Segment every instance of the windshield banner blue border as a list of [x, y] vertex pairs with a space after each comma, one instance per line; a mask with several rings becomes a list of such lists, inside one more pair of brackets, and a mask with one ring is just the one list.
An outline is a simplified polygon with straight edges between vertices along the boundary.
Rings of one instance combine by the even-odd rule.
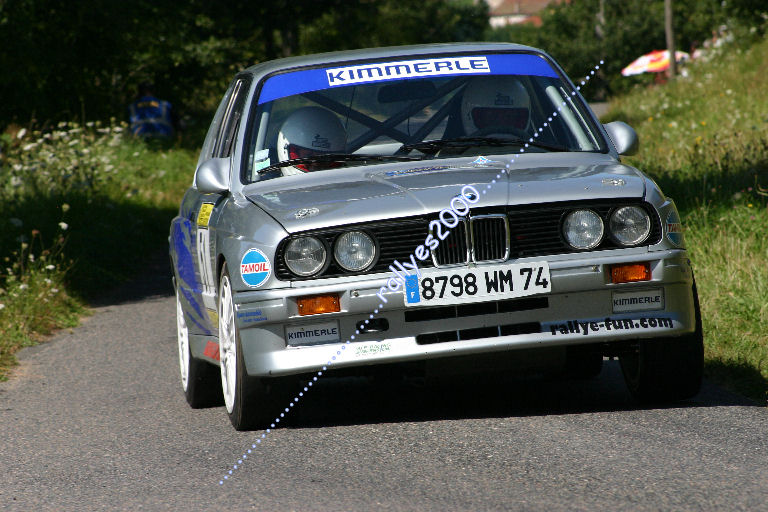
[[258, 104], [262, 104], [277, 99], [298, 94], [343, 86], [394, 80], [415, 79], [438, 76], [443, 77], [484, 74], [497, 75], [528, 75], [557, 78], [558, 74], [543, 57], [533, 54], [490, 54], [486, 55], [441, 56], [440, 57], [360, 64], [348, 66], [302, 70], [278, 74], [267, 79], [261, 91]]

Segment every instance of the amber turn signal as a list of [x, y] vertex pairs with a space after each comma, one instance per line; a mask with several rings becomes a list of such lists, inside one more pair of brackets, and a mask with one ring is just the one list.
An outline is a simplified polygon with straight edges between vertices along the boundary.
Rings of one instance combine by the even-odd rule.
[[316, 295], [299, 297], [297, 301], [299, 315], [311, 315], [325, 313], [336, 312], [340, 312], [340, 304], [338, 294], [330, 294], [328, 295]]
[[641, 281], [649, 281], [651, 277], [650, 265], [649, 261], [644, 263], [623, 264], [611, 265], [611, 279], [613, 283], [623, 283]]

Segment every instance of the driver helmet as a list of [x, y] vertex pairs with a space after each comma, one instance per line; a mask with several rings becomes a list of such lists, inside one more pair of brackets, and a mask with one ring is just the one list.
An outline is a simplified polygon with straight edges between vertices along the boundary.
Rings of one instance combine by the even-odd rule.
[[[283, 123], [277, 137], [277, 154], [280, 161], [302, 158], [309, 158], [318, 154], [344, 152], [346, 141], [346, 132], [338, 117], [324, 108], [312, 106], [300, 108], [291, 114]], [[333, 167], [332, 163], [323, 162], [318, 164], [302, 164], [294, 166], [282, 167], [283, 175], [298, 174], [315, 170]]]
[[484, 131], [485, 135], [493, 133], [493, 127], [509, 127], [525, 132], [529, 128], [530, 120], [530, 97], [525, 88], [516, 77], [508, 76], [495, 76], [493, 77], [479, 77], [474, 79], [468, 84], [463, 92], [461, 111], [463, 126], [466, 135], [472, 135]]

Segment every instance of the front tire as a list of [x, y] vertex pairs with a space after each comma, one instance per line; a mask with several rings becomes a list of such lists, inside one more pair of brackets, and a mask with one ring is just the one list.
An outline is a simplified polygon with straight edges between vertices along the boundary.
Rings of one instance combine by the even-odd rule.
[[692, 288], [695, 313], [695, 329], [693, 333], [676, 338], [641, 340], [637, 351], [620, 356], [620, 363], [627, 386], [635, 399], [644, 403], [677, 401], [693, 397], [700, 391], [703, 373], [703, 338], [700, 309], [695, 281]]
[[249, 430], [266, 427], [273, 415], [278, 411], [280, 394], [275, 392], [276, 379], [264, 379], [247, 376], [239, 330], [235, 321], [234, 307], [231, 282], [226, 264], [224, 264], [221, 273], [218, 298], [219, 334], [221, 372], [221, 383], [226, 411], [232, 424], [236, 430]]
[[189, 344], [189, 333], [180, 299], [179, 292], [177, 287], [176, 295], [177, 340], [181, 381], [187, 402], [193, 408], [202, 408], [217, 405], [221, 402], [221, 387], [219, 383], [219, 374], [214, 366], [192, 356]]

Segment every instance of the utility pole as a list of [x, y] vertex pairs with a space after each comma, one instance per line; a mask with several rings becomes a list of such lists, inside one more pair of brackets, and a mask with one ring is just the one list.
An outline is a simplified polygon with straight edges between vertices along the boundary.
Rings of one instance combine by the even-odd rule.
[[676, 62], [676, 54], [674, 34], [673, 21], [672, 0], [665, 0], [665, 28], [667, 48], [670, 56], [669, 77], [673, 78], [677, 75]]

